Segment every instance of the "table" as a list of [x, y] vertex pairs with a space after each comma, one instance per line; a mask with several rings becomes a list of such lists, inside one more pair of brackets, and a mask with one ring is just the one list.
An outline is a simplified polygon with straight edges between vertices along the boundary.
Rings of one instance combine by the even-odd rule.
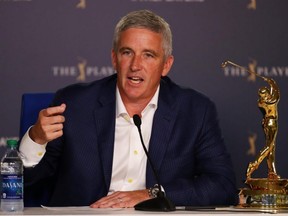
[[[90, 215], [103, 216], [112, 215], [110, 216], [129, 215], [146, 216], [173, 215], [182, 216], [191, 215], [210, 216], [214, 215], [237, 216], [264, 215], [268, 215], [262, 212], [250, 211], [243, 211], [235, 210], [227, 208], [219, 208], [207, 210], [196, 210], [190, 211], [180, 210], [178, 206], [177, 211], [169, 212], [157, 212], [137, 211], [132, 208], [122, 209], [92, 209], [88, 207], [52, 207], [54, 208], [47, 207], [43, 208], [39, 207], [26, 207], [23, 212], [16, 212], [8, 213], [0, 211], [0, 215], [27, 215], [25, 216], [34, 215], [57, 215], [61, 216], [65, 215], [67, 216], [71, 215], [85, 216]], [[276, 213], [282, 215], [288, 215], [288, 211], [284, 210], [286, 211], [280, 212], [269, 212], [272, 213]]]

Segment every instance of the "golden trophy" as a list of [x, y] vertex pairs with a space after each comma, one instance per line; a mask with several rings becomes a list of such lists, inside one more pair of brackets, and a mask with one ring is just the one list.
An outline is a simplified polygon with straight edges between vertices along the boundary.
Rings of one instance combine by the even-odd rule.
[[[280, 92], [277, 83], [272, 79], [261, 76], [249, 70], [230, 61], [225, 61], [222, 65], [223, 68], [229, 64], [246, 71], [251, 74], [261, 78], [267, 82], [268, 86], [261, 87], [258, 92], [259, 99], [258, 100], [258, 106], [262, 113], [263, 114], [262, 125], [265, 136], [265, 146], [260, 152], [255, 161], [249, 163], [246, 173], [246, 182], [247, 188], [241, 188], [239, 193], [240, 201], [238, 208], [253, 208], [278, 209], [288, 209], [288, 180], [279, 178], [281, 177], [276, 173], [275, 157], [276, 138], [278, 130], [278, 111], [277, 106], [280, 99]], [[254, 171], [257, 170], [260, 164], [266, 157], [268, 168], [268, 173], [267, 178], [252, 178], [251, 176]]]

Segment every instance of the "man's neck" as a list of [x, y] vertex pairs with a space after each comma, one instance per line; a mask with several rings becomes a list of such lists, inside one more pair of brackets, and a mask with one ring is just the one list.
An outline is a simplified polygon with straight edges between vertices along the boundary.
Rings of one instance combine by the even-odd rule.
[[137, 101], [139, 102], [125, 102], [123, 101], [125, 107], [130, 117], [131, 117], [135, 114], [137, 114], [141, 116], [141, 113], [145, 108], [151, 99], [146, 101], [141, 102]]

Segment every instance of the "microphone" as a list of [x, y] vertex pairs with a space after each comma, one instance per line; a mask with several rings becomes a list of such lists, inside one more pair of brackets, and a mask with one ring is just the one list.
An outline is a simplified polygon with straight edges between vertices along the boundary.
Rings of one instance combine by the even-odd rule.
[[176, 209], [174, 204], [167, 198], [162, 190], [159, 179], [158, 175], [155, 169], [149, 154], [143, 140], [141, 129], [141, 119], [139, 115], [135, 114], [133, 118], [134, 123], [138, 130], [142, 146], [144, 150], [147, 157], [149, 163], [152, 169], [154, 175], [156, 179], [158, 188], [159, 190], [157, 194], [157, 197], [147, 200], [141, 202], [135, 205], [134, 208], [135, 210], [150, 211], [163, 211], [161, 212], [175, 211]]

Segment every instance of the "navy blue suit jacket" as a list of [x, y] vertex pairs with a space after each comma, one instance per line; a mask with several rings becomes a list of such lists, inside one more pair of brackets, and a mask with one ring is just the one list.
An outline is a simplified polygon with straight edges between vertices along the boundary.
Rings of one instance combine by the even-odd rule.
[[[218, 123], [216, 110], [214, 105], [208, 98], [193, 90], [181, 88], [175, 84], [166, 76], [161, 79], [158, 107], [154, 115], [153, 126], [149, 147], [149, 153], [156, 169], [167, 196], [176, 205], [220, 205], [235, 204], [236, 198], [236, 192], [234, 174], [230, 158], [223, 141]], [[89, 205], [102, 197], [107, 195], [111, 180], [115, 125], [115, 99], [117, 74], [89, 84], [78, 84], [67, 87], [57, 92], [53, 104], [58, 105], [65, 102], [67, 106], [65, 111], [64, 136], [48, 143], [44, 157], [34, 168], [25, 170], [25, 183], [27, 192], [35, 188], [48, 177], [52, 177], [53, 186], [49, 191], [49, 202], [44, 204], [55, 206], [74, 206]], [[147, 189], [157, 183], [149, 164], [147, 164], [146, 181]]]

